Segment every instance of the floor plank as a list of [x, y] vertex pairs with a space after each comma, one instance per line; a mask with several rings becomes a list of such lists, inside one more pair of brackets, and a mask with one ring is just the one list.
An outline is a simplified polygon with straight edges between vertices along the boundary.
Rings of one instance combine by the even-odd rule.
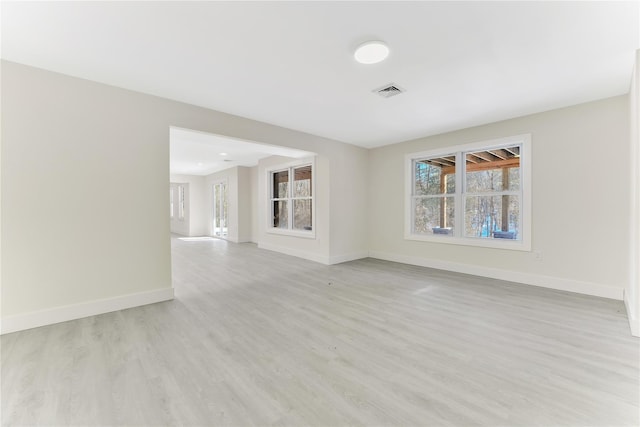
[[459, 426], [639, 426], [639, 340], [630, 336], [622, 302], [371, 259], [327, 266], [259, 249], [253, 244], [233, 244], [221, 240], [187, 241], [172, 238], [175, 300], [6, 335], [1, 338], [2, 425], [162, 425], [271, 426], [406, 425]]

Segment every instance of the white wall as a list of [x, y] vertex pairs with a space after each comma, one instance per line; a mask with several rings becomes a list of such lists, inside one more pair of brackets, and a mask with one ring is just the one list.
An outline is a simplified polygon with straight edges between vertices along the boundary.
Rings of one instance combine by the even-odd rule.
[[[184, 236], [189, 236], [190, 224], [190, 198], [189, 183], [173, 181], [170, 184], [171, 197], [173, 197], [173, 216], [170, 216], [170, 232]], [[183, 217], [180, 217], [180, 190], [182, 187], [184, 194], [184, 213]]]
[[360, 258], [368, 257], [367, 214], [367, 190], [368, 150], [348, 144], [321, 144], [306, 146], [305, 150], [315, 152], [315, 192], [314, 201], [316, 205], [315, 216], [315, 239], [300, 237], [280, 235], [267, 232], [267, 199], [268, 191], [266, 176], [269, 169], [275, 166], [290, 162], [290, 158], [274, 156], [259, 161], [257, 174], [258, 182], [258, 197], [257, 240], [259, 247], [277, 251], [327, 264], [332, 264]]
[[168, 201], [168, 126], [157, 126], [157, 118], [148, 112], [155, 102], [154, 98], [140, 100], [137, 94], [2, 61], [2, 246], [2, 300], [3, 332], [29, 324], [29, 320], [10, 317], [31, 314], [31, 319], [37, 323], [40, 311], [141, 293], [171, 295]]
[[203, 184], [199, 193], [202, 200], [200, 211], [201, 215], [205, 219], [204, 234], [214, 236], [212, 220], [213, 210], [213, 184], [226, 181], [228, 196], [228, 216], [227, 220], [228, 232], [227, 240], [238, 243], [252, 241], [252, 211], [253, 203], [251, 199], [252, 192], [251, 187], [251, 168], [241, 166], [237, 166], [202, 177]]
[[212, 220], [213, 216], [213, 184], [221, 182], [227, 182], [227, 196], [228, 216], [227, 220], [228, 234], [226, 239], [235, 242], [239, 242], [239, 224], [238, 217], [239, 213], [238, 194], [238, 167], [234, 167], [205, 176], [204, 202], [207, 221], [207, 234], [213, 237], [214, 233]]
[[630, 236], [629, 249], [629, 279], [625, 291], [625, 302], [631, 330], [633, 335], [640, 336], [640, 50], [637, 50], [629, 96], [630, 128], [629, 146], [630, 150], [630, 177], [629, 196], [631, 212], [629, 216], [629, 232]]
[[[375, 257], [460, 271], [620, 299], [628, 279], [629, 211], [629, 167], [628, 100], [626, 95], [599, 101], [374, 149], [370, 152], [369, 175], [370, 251]], [[404, 240], [403, 236], [404, 212], [404, 154], [432, 149], [526, 133], [532, 134], [532, 253]], [[594, 168], [605, 168], [606, 173], [595, 175]], [[535, 252], [541, 252], [542, 259], [536, 259]]]
[[331, 157], [332, 172], [330, 178], [330, 207], [330, 264], [342, 262], [367, 257], [369, 244], [368, 227], [369, 214], [368, 201], [369, 183], [368, 179], [369, 169], [369, 152], [366, 157], [359, 154], [354, 146], [340, 146], [340, 153]]
[[259, 166], [254, 167], [250, 168], [250, 196], [251, 228], [251, 237], [250, 241], [257, 244], [259, 237], [259, 214], [258, 199], [259, 199], [258, 192], [258, 180]]
[[170, 221], [171, 232], [189, 236], [203, 236], [207, 234], [207, 220], [205, 214], [205, 203], [204, 199], [205, 191], [205, 179], [203, 176], [187, 175], [181, 175], [171, 174], [170, 179], [171, 183], [181, 183], [188, 184], [188, 216], [187, 221], [181, 221], [176, 217]]
[[[169, 127], [174, 126], [320, 153], [318, 169], [325, 176], [344, 174], [342, 162], [330, 163], [334, 156], [345, 155], [360, 161], [368, 155], [366, 150], [354, 147], [342, 151], [343, 143], [227, 114], [9, 62], [2, 60], [2, 153], [1, 157], [2, 233], [1, 285], [2, 331], [6, 332], [164, 299], [172, 298], [170, 263], [169, 217], [167, 213], [169, 172]], [[364, 233], [364, 225], [351, 220], [356, 226], [339, 238], [347, 240]], [[329, 258], [329, 224], [324, 224], [326, 237], [320, 237], [324, 255]], [[280, 239], [276, 246], [289, 250], [298, 247], [291, 239]], [[347, 221], [355, 212], [343, 211], [335, 218], [336, 222]], [[318, 200], [329, 210], [329, 186]], [[346, 190], [338, 188], [336, 197], [347, 197]]]
[[251, 168], [239, 166], [237, 170], [238, 192], [237, 196], [238, 204], [238, 215], [237, 219], [238, 223], [238, 242], [252, 242], [252, 214], [251, 210], [253, 206], [251, 198], [252, 193], [251, 184]]
[[[603, 178], [595, 180], [590, 169], [594, 164], [602, 167], [603, 151], [616, 159], [630, 158], [629, 99], [623, 96], [375, 149], [368, 150], [260, 122], [16, 64], [2, 61], [1, 243], [1, 306], [4, 332], [172, 298], [167, 183], [169, 179], [169, 126], [175, 126], [316, 152], [316, 239], [267, 234], [266, 229], [266, 168], [282, 159], [267, 158], [256, 168], [239, 174], [247, 187], [236, 195], [256, 194], [257, 216], [245, 215], [242, 221], [250, 223], [248, 234], [262, 246], [329, 264], [366, 255], [368, 248], [378, 257], [465, 271], [617, 298], [626, 286], [631, 296], [630, 274], [629, 201], [630, 164], [621, 160], [614, 161]], [[525, 133], [532, 133], [533, 169], [533, 250], [542, 252], [542, 260], [536, 260], [534, 254], [403, 240], [404, 153]], [[209, 208], [209, 186], [205, 178], [204, 212]]]
[[317, 155], [314, 164], [315, 193], [314, 197], [315, 209], [315, 237], [311, 238], [278, 234], [267, 232], [268, 221], [270, 220], [270, 211], [268, 197], [270, 192], [268, 178], [269, 171], [297, 160], [280, 156], [273, 156], [259, 160], [258, 172], [258, 246], [265, 249], [274, 250], [326, 264], [330, 264], [330, 226], [329, 222], [330, 208], [330, 174], [329, 159], [325, 156]]

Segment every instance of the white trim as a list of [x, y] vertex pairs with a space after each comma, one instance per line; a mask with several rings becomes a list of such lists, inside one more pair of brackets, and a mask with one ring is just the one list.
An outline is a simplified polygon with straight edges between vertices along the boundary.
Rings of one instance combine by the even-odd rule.
[[174, 297], [174, 288], [165, 288], [151, 291], [137, 293], [115, 297], [96, 300], [70, 305], [62, 306], [44, 310], [9, 316], [2, 318], [2, 323], [0, 327], [0, 335], [77, 319], [121, 310], [164, 301], [172, 300]]
[[[187, 215], [187, 205], [188, 183], [177, 183], [178, 201], [178, 220], [184, 222]], [[182, 194], [182, 199], [180, 198]]]
[[[304, 238], [311, 239], [315, 239], [315, 233], [312, 231], [294, 230], [271, 227], [265, 231], [270, 234], [284, 235], [287, 236]], [[313, 224], [312, 227], [313, 229]]]
[[272, 251], [316, 262], [327, 265], [330, 265], [330, 259], [328, 256], [318, 255], [313, 253], [307, 252], [292, 248], [269, 244], [270, 243], [258, 243], [258, 248]]
[[623, 286], [607, 286], [599, 284], [555, 277], [485, 267], [423, 258], [419, 257], [386, 253], [375, 251], [369, 251], [369, 257], [378, 259], [461, 273], [514, 282], [547, 288], [618, 300], [623, 300]]
[[325, 256], [286, 247], [264, 243], [258, 243], [258, 248], [272, 251], [304, 259], [326, 265], [333, 265], [369, 257], [369, 253], [365, 251], [347, 254], [331, 256]]
[[630, 303], [628, 299], [628, 294], [626, 291], [624, 294], [624, 302], [631, 333], [633, 336], [640, 337], [640, 319], [635, 318], [631, 309], [630, 308]]
[[531, 247], [522, 241], [505, 239], [496, 239], [469, 237], [458, 237], [443, 235], [426, 235], [414, 234], [406, 235], [403, 237], [407, 240], [422, 241], [459, 245], [480, 247], [498, 249], [516, 250], [529, 252], [531, 251]]
[[[316, 156], [312, 156], [272, 166], [265, 168], [266, 176], [267, 197], [266, 201], [267, 205], [266, 225], [265, 230], [266, 233], [275, 234], [312, 239], [316, 239]], [[273, 221], [272, 223], [273, 214], [272, 210], [273, 192], [271, 177], [273, 173], [279, 172], [287, 170], [291, 175], [291, 169], [301, 167], [311, 165], [311, 198], [310, 196], [312, 213], [311, 222], [311, 230], [307, 231], [290, 229], [285, 229], [273, 227]], [[290, 221], [293, 221], [292, 210], [294, 197], [288, 193], [289, 197], [281, 199], [291, 201], [288, 205], [289, 215]]]

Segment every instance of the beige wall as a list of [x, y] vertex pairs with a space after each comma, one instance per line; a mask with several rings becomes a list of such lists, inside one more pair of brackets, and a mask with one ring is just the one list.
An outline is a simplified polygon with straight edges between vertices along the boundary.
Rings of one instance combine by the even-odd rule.
[[361, 156], [356, 147], [346, 145], [339, 148], [341, 154], [331, 157], [332, 172], [330, 178], [330, 198], [331, 202], [330, 221], [330, 264], [362, 258], [368, 256], [368, 220], [370, 213], [368, 208], [369, 174], [369, 153], [365, 156]]
[[253, 204], [251, 198], [252, 194], [251, 183], [251, 168], [241, 166], [237, 168], [238, 192], [238, 222], [239, 226], [238, 233], [238, 242], [252, 242], [252, 212]]
[[206, 234], [206, 221], [204, 203], [204, 194], [205, 184], [203, 176], [185, 175], [170, 175], [170, 179], [171, 183], [184, 183], [188, 184], [188, 221], [185, 221], [186, 229], [182, 227], [177, 218], [171, 221], [171, 232], [191, 236], [202, 236]]
[[[319, 153], [318, 169], [325, 176], [346, 174], [343, 162], [331, 163], [334, 156], [351, 156], [356, 164], [366, 159], [367, 151], [356, 146], [343, 151], [343, 143], [235, 116], [9, 62], [2, 60], [2, 216], [2, 264], [1, 281], [2, 317], [23, 316], [59, 308], [63, 319], [68, 306], [171, 288], [168, 200], [169, 164], [169, 127], [175, 126]], [[364, 234], [363, 224], [358, 224], [338, 239], [350, 240]], [[326, 235], [318, 243], [329, 258], [329, 224], [324, 224]], [[297, 248], [296, 240], [279, 239], [276, 246], [288, 250]], [[355, 223], [349, 216], [358, 214], [345, 209], [334, 220]], [[330, 201], [328, 185], [318, 200], [328, 210]], [[346, 189], [334, 189], [336, 200], [348, 197]], [[358, 250], [367, 251], [362, 241]]]
[[[626, 95], [599, 101], [388, 146], [371, 150], [369, 168], [369, 247], [374, 256], [469, 272], [605, 296], [620, 298], [628, 278], [628, 258], [625, 253], [629, 243], [628, 226], [629, 200], [628, 193], [629, 171], [628, 100]], [[532, 253], [403, 240], [404, 211], [404, 154], [527, 133], [532, 135]], [[542, 259], [537, 259], [535, 252], [539, 252]], [[595, 169], [605, 170], [597, 175]]]
[[629, 196], [631, 212], [629, 216], [629, 278], [625, 291], [625, 302], [632, 332], [636, 336], [640, 336], [640, 49], [636, 53], [635, 63], [629, 95], [630, 131], [629, 145], [630, 151], [629, 161], [631, 173], [629, 191]]
[[[189, 184], [183, 181], [179, 182], [173, 180], [170, 184], [171, 191], [174, 202], [173, 212], [174, 214], [172, 218], [170, 215], [170, 229], [171, 233], [183, 236], [190, 236], [190, 197]], [[181, 218], [179, 214], [180, 196], [180, 190], [181, 186], [184, 192], [184, 216]]]
[[[175, 126], [316, 152], [316, 239], [266, 234], [266, 168], [283, 160], [269, 157], [254, 168], [234, 172], [238, 185], [238, 223], [247, 223], [246, 233], [236, 232], [237, 239], [251, 239], [264, 247], [330, 264], [367, 255], [368, 250], [378, 257], [469, 272], [616, 298], [624, 287], [632, 295], [629, 225], [631, 164], [620, 160], [630, 158], [629, 97], [623, 96], [370, 150], [218, 112], [2, 61], [1, 247], [2, 319], [91, 302], [171, 289], [168, 201], [169, 163], [169, 126]], [[533, 205], [532, 247], [543, 256], [539, 259], [532, 253], [403, 240], [404, 154], [525, 133], [532, 133]], [[206, 216], [210, 191], [205, 183], [203, 202]], [[605, 168], [607, 172], [596, 178], [592, 168]]]
[[251, 235], [250, 242], [257, 243], [259, 239], [259, 229], [258, 198], [259, 200], [258, 191], [258, 176], [259, 166], [254, 167], [250, 168], [250, 201], [251, 205], [250, 209], [251, 215]]
[[239, 229], [238, 218], [238, 171], [237, 167], [232, 167], [206, 176], [204, 188], [204, 210], [207, 220], [206, 234], [210, 236], [214, 236], [212, 219], [213, 215], [213, 184], [221, 182], [226, 182], [227, 186], [227, 202], [228, 216], [227, 220], [228, 234], [227, 239], [233, 242], [238, 242], [238, 233]]
[[113, 297], [171, 287], [169, 235], [168, 196], [168, 126], [159, 125], [166, 119], [157, 99], [2, 61], [2, 246], [2, 313], [4, 317]]
[[367, 189], [368, 151], [351, 145], [344, 144], [327, 150], [318, 150], [318, 154], [314, 157], [315, 173], [315, 239], [280, 235], [267, 232], [268, 201], [267, 172], [274, 167], [289, 163], [296, 159], [274, 156], [260, 160], [258, 168], [258, 210], [258, 229], [257, 242], [261, 248], [271, 249], [327, 264], [332, 264], [367, 257], [368, 253], [367, 218]]
[[206, 234], [213, 236], [212, 221], [212, 208], [213, 204], [212, 195], [212, 187], [214, 183], [221, 182], [227, 182], [228, 200], [228, 233], [227, 240], [238, 243], [251, 241], [252, 230], [251, 217], [251, 203], [250, 199], [251, 195], [250, 168], [244, 167], [235, 167], [211, 174], [205, 177], [204, 193], [204, 210], [203, 212], [207, 219], [207, 230]]
[[284, 235], [267, 232], [267, 223], [269, 219], [269, 212], [268, 197], [269, 191], [267, 174], [275, 167], [279, 167], [296, 161], [295, 159], [279, 156], [273, 156], [259, 160], [258, 171], [258, 246], [265, 249], [274, 250], [327, 264], [330, 260], [330, 230], [329, 226], [330, 204], [330, 181], [331, 171], [328, 156], [316, 155], [314, 164], [315, 192], [314, 198], [315, 208], [315, 238], [310, 238]]

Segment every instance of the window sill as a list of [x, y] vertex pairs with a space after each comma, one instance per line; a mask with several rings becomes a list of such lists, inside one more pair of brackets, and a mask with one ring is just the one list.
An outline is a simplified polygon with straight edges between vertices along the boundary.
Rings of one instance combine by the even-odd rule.
[[531, 246], [529, 242], [521, 240], [517, 240], [480, 238], [472, 238], [454, 237], [446, 235], [431, 235], [409, 234], [405, 234], [404, 239], [408, 240], [459, 245], [499, 249], [521, 251], [531, 251]]
[[271, 227], [272, 228], [267, 228], [266, 232], [270, 234], [284, 235], [286, 236], [303, 238], [312, 239], [316, 239], [315, 231], [301, 231], [295, 230], [279, 229]]

